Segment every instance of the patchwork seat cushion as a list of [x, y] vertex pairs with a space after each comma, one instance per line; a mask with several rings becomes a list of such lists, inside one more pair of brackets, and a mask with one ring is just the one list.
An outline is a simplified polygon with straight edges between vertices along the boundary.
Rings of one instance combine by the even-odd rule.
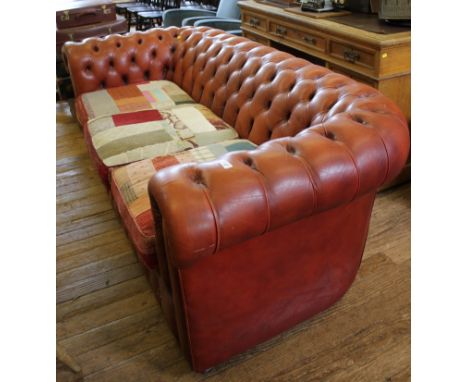
[[171, 154], [214, 143], [237, 138], [237, 132], [205, 106], [195, 103], [193, 99], [177, 85], [169, 81], [162, 80], [105, 89], [83, 94], [78, 98], [76, 114], [81, 123], [88, 150], [101, 178], [105, 184], [109, 185], [109, 168], [159, 156]]
[[178, 105], [190, 103], [194, 103], [193, 99], [177, 85], [170, 81], [160, 80], [105, 89], [83, 94], [77, 98], [76, 105], [76, 116], [83, 127], [87, 122], [96, 118], [124, 113], [146, 110], [171, 108]]
[[208, 145], [171, 155], [161, 156], [136, 162], [125, 166], [118, 167], [111, 169], [111, 191], [124, 225], [140, 259], [148, 268], [152, 269], [156, 268], [156, 256], [154, 252], [155, 232], [147, 188], [150, 177], [161, 169], [178, 163], [201, 162], [215, 159], [229, 152], [254, 149], [256, 145], [248, 140], [237, 139]]
[[97, 118], [88, 122], [88, 132], [91, 138], [92, 145], [103, 164], [107, 167], [122, 165], [141, 160], [174, 153], [214, 143], [237, 138], [237, 132], [205, 106], [198, 104], [187, 104], [159, 110], [146, 110], [113, 115]]

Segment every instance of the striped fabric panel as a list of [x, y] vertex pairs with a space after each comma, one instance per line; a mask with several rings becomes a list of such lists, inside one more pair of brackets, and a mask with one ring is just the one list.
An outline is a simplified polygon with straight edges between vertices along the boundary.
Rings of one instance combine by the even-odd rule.
[[170, 109], [160, 110], [147, 110], [101, 117], [88, 122], [88, 129], [92, 139], [92, 143], [101, 161], [108, 167], [122, 165], [149, 158], [171, 154], [202, 146], [237, 138], [237, 132], [203, 105], [195, 104], [186, 104], [176, 106]]
[[88, 121], [91, 121], [97, 118], [114, 115], [121, 113], [129, 113], [139, 111], [156, 109], [160, 110], [165, 109], [172, 108], [179, 105], [195, 103], [193, 99], [177, 85], [169, 81], [162, 80], [160, 81], [153, 81], [141, 84], [124, 86], [99, 90], [81, 95], [80, 104], [84, 105], [84, 111], [80, 114], [87, 115]]

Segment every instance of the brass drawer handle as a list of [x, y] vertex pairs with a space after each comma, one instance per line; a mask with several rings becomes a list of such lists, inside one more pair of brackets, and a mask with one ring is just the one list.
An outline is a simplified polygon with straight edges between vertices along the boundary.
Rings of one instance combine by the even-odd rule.
[[70, 20], [70, 17], [69, 12], [70, 11], [66, 10], [65, 11], [64, 10], [60, 16], [61, 21], [65, 21]]
[[277, 35], [281, 36], [285, 36], [287, 32], [286, 28], [279, 26], [277, 26], [275, 31]]
[[310, 44], [315, 45], [317, 41], [316, 40], [315, 38], [307, 36], [303, 36], [303, 40], [307, 43]]
[[345, 50], [343, 54], [343, 56], [345, 60], [353, 63], [360, 59], [360, 54], [357, 52], [353, 50]]
[[260, 25], [260, 20], [256, 18], [252, 17], [249, 22], [250, 26], [255, 28], [256, 27]]

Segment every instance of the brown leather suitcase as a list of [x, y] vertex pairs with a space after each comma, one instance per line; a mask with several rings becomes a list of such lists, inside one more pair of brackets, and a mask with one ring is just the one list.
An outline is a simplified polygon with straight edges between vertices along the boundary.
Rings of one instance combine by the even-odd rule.
[[114, 5], [111, 0], [80, 0], [78, 1], [72, 1], [60, 4], [56, 12], [56, 25], [57, 29], [65, 29], [103, 22], [110, 22], [116, 20], [116, 10]]
[[102, 37], [110, 34], [119, 33], [124, 33], [128, 32], [128, 24], [125, 17], [118, 15], [115, 21], [104, 22], [72, 28], [64, 29], [56, 29], [56, 45], [57, 53], [61, 53], [61, 48], [66, 41], [80, 41], [89, 37]]

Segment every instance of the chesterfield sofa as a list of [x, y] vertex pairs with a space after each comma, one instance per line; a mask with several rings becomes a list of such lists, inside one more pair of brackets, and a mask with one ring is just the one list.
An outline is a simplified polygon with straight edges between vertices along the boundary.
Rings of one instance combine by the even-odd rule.
[[75, 114], [82, 127], [90, 155], [110, 193], [138, 257], [144, 265], [164, 315], [193, 369], [202, 372], [274, 336], [328, 308], [343, 296], [355, 278], [365, 246], [373, 202], [378, 189], [398, 175], [406, 160], [409, 148], [409, 135], [406, 120], [395, 104], [375, 89], [291, 55], [246, 39], [204, 27], [172, 27], [65, 44], [63, 51], [75, 91]]

